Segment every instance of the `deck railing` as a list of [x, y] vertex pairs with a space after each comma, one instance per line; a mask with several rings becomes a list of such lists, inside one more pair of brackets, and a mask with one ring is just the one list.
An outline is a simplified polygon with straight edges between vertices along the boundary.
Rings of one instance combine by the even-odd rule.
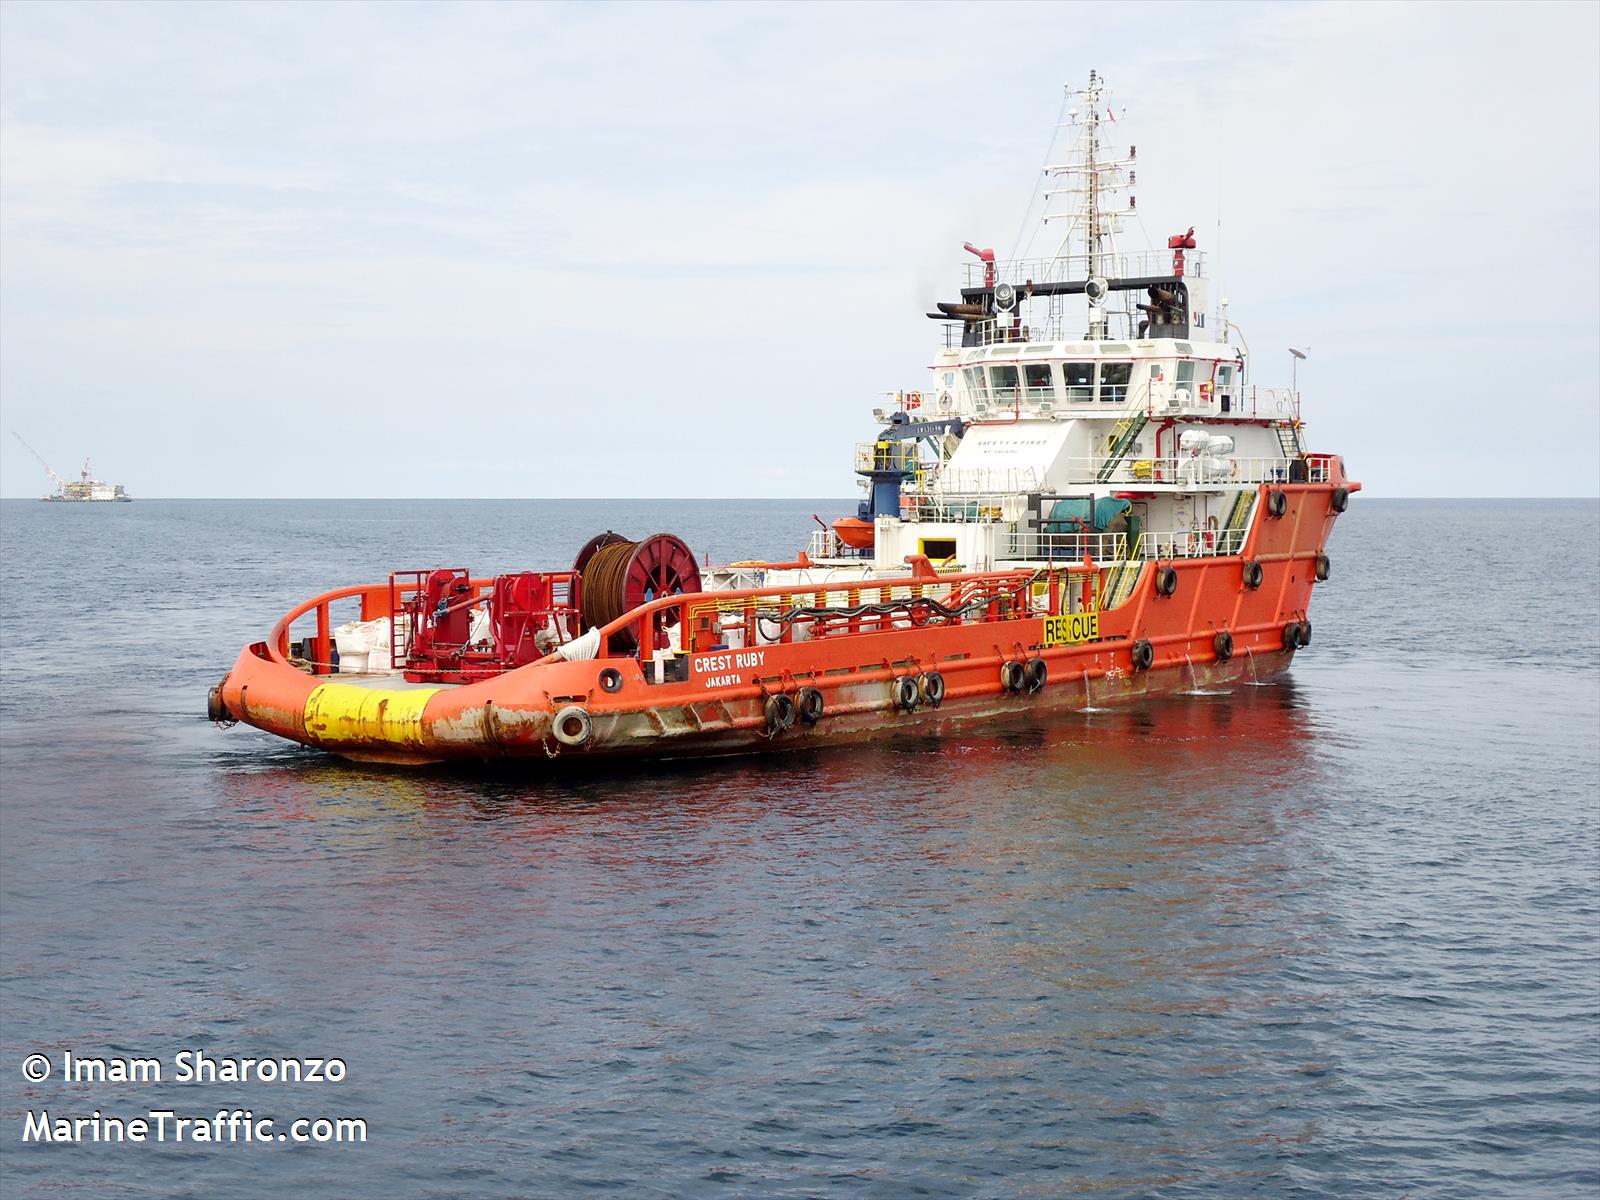
[[[1080, 561], [1086, 555], [1098, 563], [1120, 562], [1129, 559], [1127, 535], [1120, 533], [1053, 533], [1017, 532], [1003, 541], [1003, 557], [1014, 561], [1070, 563]], [[1140, 534], [1133, 559], [1161, 559], [1215, 557], [1240, 554], [1248, 529], [1236, 529], [1171, 531], [1146, 531]]]
[[1037, 490], [1037, 483], [1030, 481], [1005, 491], [938, 492], [932, 493], [907, 490], [901, 495], [900, 518], [909, 521], [968, 523], [975, 522], [1013, 521], [1020, 519], [1026, 507], [1028, 492]]
[[713, 653], [854, 634], [912, 629], [935, 623], [971, 624], [1009, 621], [1092, 608], [1098, 595], [1098, 572], [1075, 562], [1053, 568], [829, 583], [811, 587], [780, 587], [662, 597], [621, 616], [600, 630], [601, 656], [621, 656], [623, 646], [642, 646], [641, 657]]
[[1306, 479], [1292, 479], [1292, 460], [1283, 457], [1241, 458], [1222, 456], [1180, 454], [1161, 458], [1132, 456], [1124, 459], [1102, 480], [1099, 475], [1106, 461], [1100, 456], [1067, 458], [1060, 463], [1073, 481], [1135, 485], [1150, 484], [1197, 486], [1291, 482], [1326, 482], [1329, 476], [1326, 462], [1314, 456], [1305, 460]]
[[[1020, 289], [1031, 283], [1084, 280], [1096, 274], [1115, 279], [1172, 275], [1174, 253], [1170, 250], [1151, 250], [1133, 253], [1083, 254], [1061, 256], [1053, 259], [1028, 259], [1000, 260], [993, 264], [996, 283], [1009, 283]], [[962, 260], [964, 287], [975, 288], [985, 286], [988, 265], [974, 260]], [[1202, 279], [1205, 275], [1206, 252], [1201, 250], [1184, 250], [1184, 275]]]

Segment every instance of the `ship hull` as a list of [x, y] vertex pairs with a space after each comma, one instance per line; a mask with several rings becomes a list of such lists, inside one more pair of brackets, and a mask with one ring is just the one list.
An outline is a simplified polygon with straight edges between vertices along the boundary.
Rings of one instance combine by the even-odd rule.
[[564, 745], [553, 732], [560, 710], [539, 697], [439, 706], [432, 712], [378, 715], [406, 693], [329, 681], [306, 689], [298, 679], [271, 678], [273, 663], [240, 661], [220, 694], [229, 716], [285, 738], [359, 762], [416, 765], [450, 762], [527, 762], [544, 767], [555, 762], [686, 759], [863, 745], [889, 737], [948, 737], [1089, 711], [1117, 708], [1162, 697], [1214, 691], [1268, 681], [1288, 668], [1295, 652], [1267, 644], [1237, 652], [1230, 661], [1196, 661], [1193, 655], [1144, 670], [1090, 665], [1108, 654], [1046, 655], [1052, 677], [1036, 692], [1009, 693], [996, 683], [1003, 658], [973, 661], [937, 707], [923, 702], [908, 710], [897, 706], [895, 674], [833, 688], [820, 721], [773, 730], [764, 710], [770, 694], [759, 690], [624, 708], [586, 707], [593, 731], [584, 746]]
[[[308, 674], [285, 661], [287, 617], [270, 640], [247, 647], [211, 699], [214, 718], [242, 721], [291, 740], [361, 761], [418, 764], [431, 762], [696, 757], [863, 743], [892, 733], [949, 736], [1022, 717], [1128, 704], [1157, 696], [1262, 681], [1282, 671], [1311, 636], [1308, 612], [1313, 588], [1328, 566], [1324, 550], [1339, 508], [1352, 489], [1340, 468], [1328, 484], [1286, 485], [1283, 515], [1258, 522], [1241, 554], [1148, 562], [1124, 603], [1098, 612], [1085, 640], [1055, 645], [1063, 630], [1049, 615], [941, 623], [691, 655], [686, 679], [652, 682], [649, 665], [628, 657], [539, 662], [463, 686], [411, 687], [398, 675], [357, 678]], [[819, 719], [775, 724], [772, 700], [814, 688], [822, 700]], [[375, 604], [380, 588], [330, 593], [321, 603], [356, 595]], [[1035, 664], [1036, 680], [1016, 691], [1015, 665]], [[942, 696], [930, 699], [927, 678], [937, 674]]]

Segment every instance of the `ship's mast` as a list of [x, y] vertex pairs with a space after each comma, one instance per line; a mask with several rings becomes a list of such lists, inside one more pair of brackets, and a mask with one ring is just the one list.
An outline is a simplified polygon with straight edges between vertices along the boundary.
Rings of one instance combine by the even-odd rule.
[[1086, 195], [1088, 265], [1090, 276], [1101, 275], [1105, 232], [1102, 228], [1099, 197], [1099, 181], [1097, 172], [1099, 145], [1099, 105], [1101, 86], [1097, 71], [1091, 70], [1087, 92], [1088, 108], [1086, 119], [1086, 146], [1084, 168]]
[[[1066, 163], [1046, 167], [1046, 175], [1072, 179], [1071, 186], [1044, 190], [1045, 208], [1043, 223], [1066, 220], [1066, 227], [1050, 266], [1060, 266], [1067, 278], [1080, 277], [1098, 283], [1087, 290], [1090, 302], [1088, 338], [1103, 340], [1108, 336], [1104, 279], [1116, 276], [1113, 235], [1120, 230], [1120, 219], [1136, 211], [1136, 198], [1130, 195], [1126, 207], [1107, 207], [1107, 196], [1135, 184], [1133, 168], [1137, 147], [1129, 147], [1126, 156], [1117, 156], [1102, 144], [1102, 119], [1116, 120], [1109, 109], [1102, 110], [1104, 80], [1092, 69], [1087, 89], [1069, 94], [1082, 97], [1086, 108], [1069, 110], [1067, 125], [1083, 130], [1079, 145]], [[1082, 229], [1086, 248], [1081, 267], [1074, 265], [1070, 251], [1073, 231]], [[1076, 205], [1051, 213], [1050, 201], [1057, 196], [1077, 197]]]

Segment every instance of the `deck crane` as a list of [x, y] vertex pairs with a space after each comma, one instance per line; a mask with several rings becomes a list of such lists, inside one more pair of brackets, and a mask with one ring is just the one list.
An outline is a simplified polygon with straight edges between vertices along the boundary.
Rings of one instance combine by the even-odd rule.
[[53, 469], [50, 465], [20, 434], [13, 430], [13, 435], [41, 464], [58, 490], [65, 488], [66, 483]]

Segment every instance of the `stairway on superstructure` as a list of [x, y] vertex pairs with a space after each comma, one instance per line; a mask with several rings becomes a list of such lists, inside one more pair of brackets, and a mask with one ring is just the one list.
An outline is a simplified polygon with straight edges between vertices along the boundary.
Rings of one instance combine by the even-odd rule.
[[1274, 422], [1274, 427], [1281, 448], [1286, 459], [1290, 461], [1294, 461], [1302, 457], [1303, 452], [1298, 433], [1298, 423], [1291, 420]]
[[1226, 523], [1222, 529], [1218, 553], [1235, 554], [1242, 552], [1243, 542], [1243, 531], [1247, 528], [1258, 492], [1253, 489], [1245, 489], [1238, 492]]
[[1149, 413], [1141, 407], [1128, 412], [1120, 419], [1107, 436], [1106, 442], [1107, 448], [1106, 457], [1097, 474], [1097, 482], [1105, 482], [1110, 479], [1149, 421]]

